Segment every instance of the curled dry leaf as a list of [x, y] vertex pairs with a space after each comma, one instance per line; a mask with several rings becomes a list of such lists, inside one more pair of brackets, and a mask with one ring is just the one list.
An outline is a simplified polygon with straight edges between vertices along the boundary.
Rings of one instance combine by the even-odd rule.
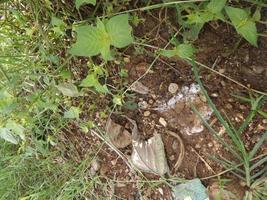
[[131, 86], [131, 90], [137, 93], [146, 95], [147, 94], [149, 93], [149, 88], [143, 85], [141, 82], [138, 81], [136, 82]]
[[112, 144], [116, 146], [118, 148], [124, 148], [131, 144], [131, 134], [122, 126], [114, 122], [109, 118], [107, 124], [106, 131], [109, 138]]
[[147, 172], [153, 173], [161, 176], [170, 171], [169, 170], [169, 169], [164, 149], [164, 145], [162, 139], [161, 140], [161, 135], [156, 133], [153, 137], [147, 140], [148, 141], [141, 140], [138, 132], [137, 125], [135, 121], [128, 118], [127, 119], [133, 124], [132, 137], [133, 151], [131, 157], [131, 159], [133, 163], [136, 167], [142, 171]]

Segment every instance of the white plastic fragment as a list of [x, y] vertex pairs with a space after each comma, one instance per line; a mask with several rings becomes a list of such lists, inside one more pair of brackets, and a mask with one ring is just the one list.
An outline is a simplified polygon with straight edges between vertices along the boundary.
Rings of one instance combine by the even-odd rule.
[[170, 99], [160, 105], [155, 109], [165, 118], [169, 126], [175, 128], [179, 129], [183, 133], [190, 135], [204, 131], [204, 127], [201, 120], [196, 113], [194, 113], [192, 109], [193, 104], [204, 120], [208, 120], [211, 116], [212, 112], [205, 99], [204, 99], [199, 85], [192, 83], [189, 88], [187, 85], [182, 87], [180, 92], [179, 92], [174, 96]]

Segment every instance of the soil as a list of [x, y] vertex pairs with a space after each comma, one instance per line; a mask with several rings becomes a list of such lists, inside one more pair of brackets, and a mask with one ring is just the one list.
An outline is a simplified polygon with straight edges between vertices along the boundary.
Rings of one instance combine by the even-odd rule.
[[[215, 178], [205, 178], [219, 173], [224, 170], [221, 165], [213, 160], [211, 156], [233, 159], [231, 154], [225, 150], [221, 144], [217, 141], [207, 129], [198, 134], [190, 135], [182, 134], [179, 129], [169, 126], [168, 121], [166, 128], [159, 123], [160, 113], [152, 109], [161, 101], [170, 99], [173, 95], [167, 91], [170, 83], [178, 83], [179, 89], [195, 82], [191, 66], [179, 58], [170, 58], [160, 57], [155, 63], [147, 75], [139, 81], [151, 91], [148, 95], [134, 93], [127, 98], [137, 103], [147, 103], [147, 108], [132, 110], [125, 108], [113, 112], [111, 117], [123, 126], [130, 126], [119, 116], [126, 115], [137, 122], [139, 130], [147, 140], [156, 132], [162, 135], [168, 162], [172, 176], [187, 179], [200, 178], [207, 188], [211, 188], [212, 184], [219, 180]], [[194, 44], [198, 49], [196, 60], [210, 67], [224, 75], [250, 88], [267, 93], [267, 37], [259, 37], [259, 48], [253, 47], [243, 40], [239, 42], [240, 38], [232, 27], [220, 23], [216, 29], [212, 24], [207, 24]], [[104, 145], [97, 155], [101, 167], [98, 173], [112, 182], [111, 187], [117, 199], [131, 199], [135, 200], [142, 199], [172, 199], [171, 188], [158, 177], [154, 175], [144, 173], [144, 178], [129, 169], [123, 160], [110, 148]], [[248, 96], [248, 90], [226, 78], [201, 67], [200, 75], [205, 87], [216, 106], [223, 113], [236, 125], [240, 125], [247, 115], [250, 109], [250, 104], [238, 100], [231, 94], [240, 94]], [[170, 9], [160, 9], [148, 13], [144, 12], [138, 13], [145, 21], [134, 28], [134, 36], [141, 38], [146, 38], [150, 45], [163, 47], [175, 31], [177, 25], [173, 19], [167, 19], [165, 13], [171, 16], [176, 13]], [[128, 61], [117, 64], [110, 62], [110, 83], [118, 83], [118, 70], [122, 67], [128, 70], [129, 76], [126, 81], [130, 84], [146, 72], [153, 60], [153, 49], [136, 47], [140, 53], [135, 53], [133, 48], [126, 49], [122, 54]], [[249, 150], [260, 138], [264, 130], [267, 130], [267, 124], [261, 116], [257, 115], [250, 124], [249, 128], [243, 134], [246, 146]], [[83, 155], [102, 142], [95, 135], [79, 133], [73, 143], [79, 146], [76, 153]], [[233, 179], [225, 188], [236, 195], [237, 199], [242, 199], [245, 189], [242, 183], [231, 174], [226, 173], [222, 177]], [[182, 138], [185, 148], [185, 155], [181, 166], [176, 172], [172, 171], [179, 154], [179, 144], [177, 140], [166, 133], [167, 129], [173, 131]], [[82, 113], [85, 119], [94, 119], [103, 130], [108, 116], [102, 117], [96, 111]], [[209, 122], [213, 123], [214, 129], [218, 131], [226, 141], [230, 141], [223, 128], [213, 114]], [[95, 103], [105, 109], [110, 105], [108, 100], [104, 98]], [[119, 150], [127, 157], [131, 156], [132, 147], [130, 146]], [[144, 183], [140, 180], [159, 180], [153, 184], [148, 181]], [[150, 111], [149, 116], [144, 116], [144, 111]], [[267, 106], [263, 105], [263, 110], [267, 113]], [[188, 117], [185, 112], [182, 118], [187, 119]], [[266, 152], [267, 144], [261, 149]], [[90, 97], [89, 103], [95, 97]], [[88, 108], [85, 103], [84, 110]]]

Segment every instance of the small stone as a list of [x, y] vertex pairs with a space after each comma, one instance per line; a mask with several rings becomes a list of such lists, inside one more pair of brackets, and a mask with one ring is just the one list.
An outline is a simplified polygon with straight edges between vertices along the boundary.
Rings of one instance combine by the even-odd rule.
[[130, 58], [128, 57], [124, 57], [123, 59], [125, 63], [129, 63], [130, 62]]
[[216, 93], [212, 93], [211, 96], [216, 98], [217, 96], [218, 98], [218, 94]]
[[117, 159], [113, 160], [112, 159], [111, 163], [113, 166], [116, 165], [117, 161]]
[[172, 145], [172, 149], [175, 150], [178, 148], [178, 144], [175, 140]]
[[119, 183], [119, 182], [115, 185], [120, 188], [122, 187], [126, 187], [126, 184], [122, 183]]
[[200, 149], [201, 147], [201, 145], [200, 144], [196, 144], [195, 147], [196, 149]]
[[263, 73], [265, 69], [263, 68], [265, 67], [259, 66], [252, 66], [253, 71], [257, 74], [259, 74]]
[[240, 109], [242, 110], [246, 110], [246, 106], [242, 105], [240, 105]]
[[139, 108], [142, 109], [147, 109], [148, 107], [148, 103], [146, 101], [142, 101], [138, 103]]
[[221, 74], [225, 73], [226, 70], [222, 68], [218, 70], [220, 74], [221, 72]]
[[263, 119], [262, 122], [265, 124], [267, 124], [267, 119]]
[[212, 142], [208, 143], [208, 147], [212, 147], [214, 145], [211, 143]]
[[91, 175], [95, 175], [98, 170], [100, 169], [100, 165], [98, 161], [96, 160], [98, 159], [94, 159], [93, 161], [92, 159], [90, 171]]
[[115, 60], [114, 63], [118, 65], [120, 64], [120, 61], [119, 60]]
[[153, 99], [149, 99], [148, 103], [151, 104], [155, 103], [154, 102], [154, 100]]
[[145, 111], [144, 114], [145, 117], [147, 117], [151, 114], [150, 111]]
[[175, 160], [175, 156], [173, 155], [171, 156], [170, 157], [169, 159], [172, 161]]
[[171, 83], [168, 88], [168, 90], [171, 94], [175, 94], [178, 90], [179, 86], [175, 83]]
[[165, 127], [167, 126], [167, 123], [165, 119], [161, 117], [160, 116], [159, 123]]
[[231, 104], [227, 103], [226, 106], [227, 109], [232, 109], [233, 107]]
[[163, 191], [163, 189], [162, 188], [158, 188], [159, 193], [162, 195], [164, 194]]
[[227, 86], [226, 85], [225, 81], [222, 81], [220, 82], [223, 87]]

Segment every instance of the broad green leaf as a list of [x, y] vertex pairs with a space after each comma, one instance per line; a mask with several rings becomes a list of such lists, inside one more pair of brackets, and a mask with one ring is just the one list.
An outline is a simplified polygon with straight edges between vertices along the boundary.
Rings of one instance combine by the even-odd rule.
[[0, 138], [1, 138], [9, 142], [14, 144], [18, 144], [18, 141], [15, 136], [14, 136], [9, 128], [0, 128]]
[[74, 84], [70, 83], [62, 83], [56, 86], [59, 91], [65, 96], [74, 97], [78, 97], [80, 94], [77, 88]]
[[230, 19], [236, 28], [237, 27], [238, 27], [242, 21], [244, 21], [248, 19], [249, 15], [244, 9], [236, 8], [228, 6], [227, 7], [226, 5], [225, 10]]
[[243, 9], [226, 6], [225, 8], [226, 12], [233, 24], [237, 32], [243, 36], [246, 40], [252, 44], [252, 45], [257, 46], [257, 30], [255, 22], [250, 18], [249, 13], [248, 13]]
[[81, 26], [76, 29], [77, 35], [77, 40], [75, 44], [71, 47], [70, 53], [79, 56], [93, 56], [98, 55], [100, 52], [103, 58], [103, 59], [107, 61], [112, 59], [111, 53], [110, 51], [111, 45], [120, 48], [124, 47], [130, 44], [133, 40], [131, 33], [132, 29], [128, 23], [128, 14], [120, 15], [112, 18], [105, 24], [98, 18], [97, 21], [96, 27], [85, 25]]
[[113, 17], [107, 22], [106, 27], [109, 37], [110, 35], [111, 44], [116, 47], [118, 48], [122, 48], [132, 43], [133, 42], [133, 38], [131, 34], [132, 31], [132, 27], [129, 25], [128, 21], [129, 17], [128, 14], [122, 14], [124, 15], [120, 15]]
[[80, 85], [82, 87], [93, 87], [97, 92], [104, 93], [108, 93], [108, 89], [106, 85], [101, 85], [98, 80], [98, 79], [95, 74], [90, 74], [84, 79], [83, 79]]
[[58, 18], [54, 16], [51, 17], [51, 22], [52, 26], [63, 26], [64, 28], [65, 24], [64, 21], [59, 18]]
[[237, 30], [237, 32], [243, 36], [248, 42], [257, 47], [258, 46], [257, 43], [257, 30], [255, 22], [254, 22], [250, 20], [251, 21], [247, 21], [244, 25], [240, 26]]
[[225, 6], [227, 0], [211, 0], [209, 4], [208, 3], [207, 8], [211, 13], [216, 14], [222, 11], [222, 10]]
[[101, 39], [99, 42], [100, 42], [100, 47], [101, 45], [100, 52], [104, 60], [111, 60], [112, 58], [111, 54], [110, 53], [110, 48], [111, 42], [110, 37], [107, 32], [104, 24], [100, 19], [97, 19], [97, 27], [98, 33]]
[[79, 9], [81, 5], [82, 6], [84, 4], [90, 4], [95, 5], [96, 4], [96, 0], [76, 0], [75, 3], [76, 8]]
[[100, 53], [100, 51], [102, 47], [102, 37], [101, 39], [102, 34], [99, 32], [97, 28], [92, 26], [84, 25], [85, 26], [81, 26], [76, 29], [77, 35], [77, 40], [76, 42], [72, 47], [70, 51], [70, 53], [78, 56], [94, 56]]
[[24, 141], [25, 139], [25, 133], [24, 135], [25, 128], [21, 125], [17, 123], [14, 121], [8, 121], [7, 125], [6, 123], [6, 128], [10, 129], [12, 132], [13, 133], [19, 136], [21, 139], [22, 140]]
[[72, 106], [68, 111], [64, 112], [64, 118], [71, 119], [78, 119], [79, 117], [80, 112], [81, 112], [79, 108], [78, 107], [74, 107]]
[[178, 45], [175, 49], [171, 50], [164, 50], [160, 53], [164, 56], [169, 57], [178, 56], [183, 59], [191, 58], [194, 54], [195, 50], [193, 46], [190, 44], [182, 44]]

